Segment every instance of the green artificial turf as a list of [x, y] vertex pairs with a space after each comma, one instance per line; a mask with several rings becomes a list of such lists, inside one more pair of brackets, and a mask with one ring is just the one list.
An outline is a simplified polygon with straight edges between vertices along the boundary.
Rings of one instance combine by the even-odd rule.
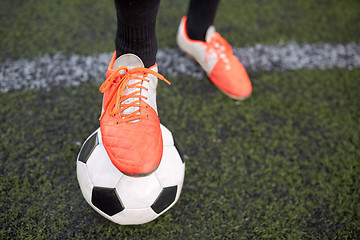
[[[59, 52], [66, 54], [89, 54], [114, 51], [114, 36], [116, 28], [116, 18], [113, 1], [79, 0], [48, 1], [44, 0], [19, 1], [11, 0], [2, 0], [0, 4], [0, 15], [1, 19], [0, 30], [0, 59], [41, 56], [45, 54], [53, 54]], [[254, 1], [236, 0], [221, 1], [215, 22], [216, 27], [231, 44], [237, 46], [252, 46], [257, 43], [270, 44], [275, 44], [281, 41], [316, 42], [345, 43], [355, 41], [360, 42], [360, 3], [356, 0], [339, 1], [335, 0], [322, 1], [299, 0], [293, 1], [282, 0], [272, 1], [258, 0]], [[162, 1], [160, 6], [157, 25], [157, 34], [160, 48], [176, 46], [175, 36], [181, 17], [187, 13], [188, 1], [172, 0], [170, 1]]]
[[[254, 88], [252, 96], [244, 102], [233, 101], [222, 94], [205, 78], [200, 80], [190, 78], [186, 75], [166, 76], [172, 83], [170, 87], [161, 82], [158, 88], [158, 106], [161, 122], [172, 131], [186, 164], [186, 173], [183, 191], [178, 203], [164, 215], [150, 223], [138, 226], [120, 226], [110, 222], [95, 212], [82, 197], [76, 178], [76, 157], [84, 139], [98, 127], [102, 96], [98, 91], [99, 84], [92, 82], [75, 87], [45, 90], [26, 90], [0, 94], [0, 239], [347, 239], [360, 239], [360, 150], [360, 109], [360, 70], [330, 69], [326, 70], [303, 70], [279, 72], [249, 72]], [[112, 1], [87, 1], [3, 0], [0, 4], [0, 61], [9, 58], [33, 57], [60, 52], [67, 54], [89, 54], [110, 52], [114, 50], [115, 14]], [[360, 3], [356, 0], [327, 0], [263, 1], [226, 0], [221, 2], [215, 23], [216, 27], [233, 46], [252, 46], [258, 43], [269, 44], [294, 40], [301, 43], [344, 43], [360, 41]], [[159, 48], [176, 47], [175, 36], [180, 19], [187, 11], [187, 1], [162, 0], [157, 25]]]
[[253, 96], [244, 102], [239, 102], [229, 99], [214, 87], [207, 79], [197, 80], [183, 75], [178, 77], [166, 76], [173, 83], [171, 87], [161, 82], [158, 91], [158, 103], [161, 122], [172, 131], [186, 164], [186, 176], [182, 194], [178, 203], [167, 213], [150, 223], [138, 226], [120, 226], [110, 222], [91, 209], [82, 197], [76, 178], [75, 162], [81, 143], [97, 127], [102, 96], [97, 89], [99, 84], [91, 83], [71, 88], [53, 89], [48, 92], [36, 90], [0, 94], [0, 129], [1, 213], [0, 239], [213, 239], [356, 239], [360, 238], [359, 199], [360, 154], [358, 148], [360, 144], [359, 83], [360, 70], [349, 71], [338, 69], [328, 70], [303, 70], [278, 73], [250, 73], [254, 86]]

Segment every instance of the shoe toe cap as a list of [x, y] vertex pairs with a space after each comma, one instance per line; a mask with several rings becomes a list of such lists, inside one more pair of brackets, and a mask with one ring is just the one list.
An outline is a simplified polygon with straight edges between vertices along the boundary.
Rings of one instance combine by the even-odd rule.
[[[117, 125], [116, 127], [107, 125], [101, 127], [103, 144], [113, 164], [122, 172], [128, 175], [145, 175], [155, 170], [159, 164], [162, 156], [162, 147], [163, 147], [160, 127], [158, 127], [152, 124], [141, 124], [142, 119], [139, 123], [123, 123], [123, 124], [128, 125], [123, 127]], [[134, 124], [134, 127], [128, 126]]]
[[243, 65], [236, 58], [229, 63], [231, 64], [225, 64], [220, 62], [214, 66], [214, 68], [211, 72], [209, 76], [210, 80], [222, 91], [227, 95], [232, 98], [237, 99], [244, 99], [251, 95], [252, 89], [252, 85], [248, 75]]

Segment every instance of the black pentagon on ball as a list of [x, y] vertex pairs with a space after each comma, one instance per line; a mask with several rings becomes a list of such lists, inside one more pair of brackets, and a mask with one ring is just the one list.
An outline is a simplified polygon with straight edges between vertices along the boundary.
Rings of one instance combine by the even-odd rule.
[[170, 186], [172, 187], [168, 187], [164, 188], [156, 200], [151, 206], [152, 209], [158, 214], [159, 214], [168, 207], [175, 201], [177, 190], [177, 186]]
[[94, 187], [92, 191], [92, 198], [91, 200], [92, 204], [105, 213], [110, 216], [112, 216], [124, 210], [124, 207], [121, 202], [118, 196], [115, 188], [95, 187]]
[[99, 144], [99, 142], [98, 138], [97, 133], [94, 133], [85, 143], [82, 148], [79, 154], [79, 161], [86, 163], [90, 155], [98, 144]]

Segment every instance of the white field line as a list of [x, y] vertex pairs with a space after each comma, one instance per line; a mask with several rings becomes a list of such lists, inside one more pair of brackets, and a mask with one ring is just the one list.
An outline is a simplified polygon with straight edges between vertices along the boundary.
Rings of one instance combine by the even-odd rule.
[[[59, 54], [32, 59], [6, 60], [0, 63], [0, 92], [6, 92], [14, 90], [24, 89], [41, 88], [48, 89], [53, 86], [75, 86], [90, 80], [94, 80], [101, 82], [105, 80], [105, 73], [112, 54], [108, 53], [99, 55], [85, 56], [76, 55], [66, 56]], [[252, 47], [238, 48], [233, 48], [234, 53], [240, 60], [248, 71], [279, 71], [303, 69], [320, 69], [343, 68], [347, 69], [360, 68], [360, 43], [336, 44], [321, 43], [311, 44], [299, 44], [295, 42], [291, 42], [286, 44], [282, 43], [275, 45], [264, 45], [258, 44]], [[203, 71], [193, 60], [188, 57], [177, 48], [166, 48], [158, 51], [157, 58], [160, 73], [172, 75], [187, 74], [188, 76], [201, 79], [204, 75]]]

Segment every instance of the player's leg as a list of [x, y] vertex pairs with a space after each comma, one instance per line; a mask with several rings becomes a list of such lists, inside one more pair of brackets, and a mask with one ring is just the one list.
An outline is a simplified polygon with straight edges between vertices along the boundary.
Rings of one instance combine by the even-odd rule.
[[187, 20], [186, 24], [188, 37], [195, 40], [205, 41], [205, 37], [207, 29], [213, 24], [217, 10], [219, 2], [219, 0], [191, 0], [189, 6], [187, 16]]
[[155, 64], [157, 49], [157, 42], [155, 30], [156, 21], [160, 0], [114, 0], [117, 17], [117, 30], [115, 38], [115, 45], [117, 57], [127, 53], [133, 53], [139, 57], [147, 68]]
[[128, 175], [143, 176], [152, 173], [158, 166], [162, 156], [163, 144], [156, 104], [156, 90], [158, 79], [168, 81], [158, 73], [155, 62], [157, 47], [155, 29], [156, 17], [160, 0], [115, 0], [118, 24], [115, 40], [116, 50], [110, 63], [106, 74], [107, 78], [99, 90], [104, 93], [103, 104], [103, 112], [99, 122], [104, 146], [113, 164], [122, 172]]
[[201, 66], [207, 74], [209, 78], [220, 90], [231, 98], [241, 100], [249, 97], [252, 91], [252, 86], [246, 70], [237, 58], [233, 54], [232, 49], [229, 43], [217, 33], [212, 25], [214, 20], [219, 2], [219, 0], [191, 0], [189, 6], [188, 15], [183, 18], [180, 24], [177, 36], [177, 41], [180, 48], [196, 60]]

